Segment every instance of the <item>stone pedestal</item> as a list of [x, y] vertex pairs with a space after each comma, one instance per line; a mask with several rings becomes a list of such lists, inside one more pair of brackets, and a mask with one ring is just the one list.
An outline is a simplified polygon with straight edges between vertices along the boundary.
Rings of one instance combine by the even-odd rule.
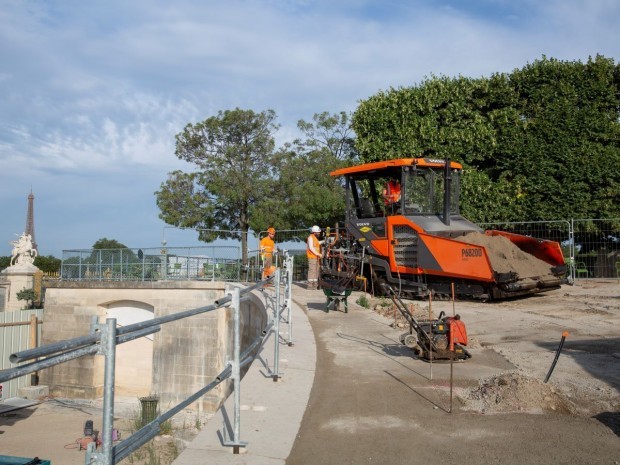
[[[4, 311], [15, 311], [20, 310], [26, 306], [28, 302], [24, 300], [17, 300], [17, 293], [24, 289], [32, 289], [34, 284], [34, 276], [39, 270], [37, 267], [29, 263], [25, 263], [8, 267], [0, 273], [0, 285], [5, 291], [0, 293], [0, 298], [4, 295]], [[2, 308], [1, 303], [0, 308]]]

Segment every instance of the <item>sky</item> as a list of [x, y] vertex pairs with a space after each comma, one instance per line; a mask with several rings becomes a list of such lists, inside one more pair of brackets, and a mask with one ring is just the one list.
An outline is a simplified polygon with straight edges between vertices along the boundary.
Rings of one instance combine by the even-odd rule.
[[169, 246], [197, 246], [196, 233], [171, 229], [160, 219], [154, 193], [172, 170], [194, 171], [194, 167], [175, 158], [175, 136], [187, 125], [235, 108], [259, 111], [274, 109], [281, 127], [275, 138], [278, 146], [297, 137], [297, 120], [310, 121], [315, 113], [354, 112], [360, 101], [390, 87], [415, 86], [432, 75], [479, 77], [516, 70], [542, 57], [584, 61], [598, 54], [620, 61], [620, 2], [613, 0], [199, 0], [164, 1], [0, 0], [0, 255], [11, 255], [11, 241], [25, 230], [29, 192], [34, 194], [34, 222], [39, 254], [62, 258], [63, 250], [88, 249], [100, 238], [114, 239], [131, 248], [159, 247], [164, 238]]

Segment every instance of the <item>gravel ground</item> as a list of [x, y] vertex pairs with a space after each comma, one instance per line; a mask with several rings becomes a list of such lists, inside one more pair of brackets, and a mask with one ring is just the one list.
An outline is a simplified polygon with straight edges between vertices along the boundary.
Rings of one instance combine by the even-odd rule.
[[[620, 435], [620, 309], [620, 284], [615, 280], [582, 280], [572, 286], [563, 286], [560, 290], [509, 301], [488, 303], [466, 302], [453, 302], [437, 301], [430, 304], [434, 316], [443, 310], [450, 316], [454, 310], [460, 314], [467, 325], [470, 340], [469, 349], [475, 352], [482, 349], [492, 349], [513, 365], [514, 369], [479, 380], [479, 385], [470, 389], [461, 389], [458, 393], [466, 409], [483, 413], [532, 412], [556, 411], [583, 416], [607, 415], [611, 427]], [[396, 328], [406, 328], [405, 319], [396, 313], [388, 300], [372, 298], [371, 303], [373, 310], [389, 319]], [[429, 302], [407, 301], [416, 318], [428, 318]], [[564, 331], [569, 333], [555, 368], [547, 384], [543, 382], [550, 368]]]

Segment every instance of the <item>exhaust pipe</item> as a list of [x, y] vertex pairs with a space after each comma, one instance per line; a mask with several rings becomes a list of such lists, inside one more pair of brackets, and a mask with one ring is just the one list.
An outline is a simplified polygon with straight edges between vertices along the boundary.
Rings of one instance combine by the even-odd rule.
[[450, 164], [450, 160], [447, 154], [445, 158], [444, 177], [444, 193], [443, 216], [443, 221], [448, 227], [450, 224], [450, 209], [451, 185]]

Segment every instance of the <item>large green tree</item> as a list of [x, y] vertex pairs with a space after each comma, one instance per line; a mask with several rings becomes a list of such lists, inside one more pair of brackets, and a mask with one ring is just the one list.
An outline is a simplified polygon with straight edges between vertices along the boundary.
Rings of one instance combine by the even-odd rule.
[[353, 117], [353, 128], [357, 136], [357, 147], [363, 162], [407, 156], [446, 157], [462, 162], [465, 167], [461, 210], [474, 221], [547, 220], [581, 217], [600, 218], [620, 218], [620, 170], [615, 169], [620, 159], [620, 70], [613, 60], [598, 56], [585, 62], [566, 62], [544, 58], [508, 74], [495, 74], [487, 79], [433, 77], [416, 86], [383, 91], [361, 102]]
[[302, 133], [304, 137], [295, 140], [294, 145], [299, 153], [320, 152], [330, 155], [333, 160], [338, 161], [355, 161], [357, 158], [357, 152], [355, 148], [355, 138], [351, 125], [350, 116], [347, 112], [341, 111], [342, 112], [332, 114], [325, 112], [314, 114], [312, 122], [308, 122], [302, 119], [298, 121], [297, 127]]
[[342, 218], [344, 210], [344, 194], [340, 181], [329, 176], [330, 172], [356, 160], [357, 156], [354, 147], [354, 136], [350, 124], [350, 116], [345, 112], [332, 114], [325, 112], [314, 114], [311, 122], [300, 119], [297, 125], [302, 135], [291, 143], [287, 143], [276, 152], [274, 159], [276, 178], [271, 195], [262, 199], [252, 210], [253, 223], [260, 231], [269, 226], [286, 229], [299, 229], [308, 228], [315, 224], [323, 226], [331, 225]]
[[620, 162], [620, 68], [611, 60], [598, 56], [585, 62], [567, 62], [544, 58], [510, 74], [510, 85], [517, 97], [521, 128], [517, 136], [503, 144], [503, 156], [497, 160], [497, 170], [520, 183], [525, 212], [533, 219], [544, 220], [563, 218], [620, 218], [620, 170], [616, 169]]
[[190, 173], [178, 171], [169, 174], [168, 180], [161, 184], [160, 190], [155, 193], [161, 219], [173, 226], [212, 230], [201, 232], [201, 239], [208, 240], [221, 235], [212, 229], [240, 231], [243, 263], [247, 263], [247, 233], [251, 226], [250, 210], [258, 201], [270, 195], [275, 177], [273, 159], [275, 143], [273, 135], [277, 128], [275, 111], [269, 110], [258, 113], [237, 108], [233, 110], [221, 111], [201, 122], [189, 124], [176, 137], [176, 157], [195, 165], [197, 171]]
[[92, 249], [100, 250], [107, 249], [124, 249], [128, 248], [127, 246], [114, 239], [109, 239], [104, 237], [99, 239], [93, 244]]

